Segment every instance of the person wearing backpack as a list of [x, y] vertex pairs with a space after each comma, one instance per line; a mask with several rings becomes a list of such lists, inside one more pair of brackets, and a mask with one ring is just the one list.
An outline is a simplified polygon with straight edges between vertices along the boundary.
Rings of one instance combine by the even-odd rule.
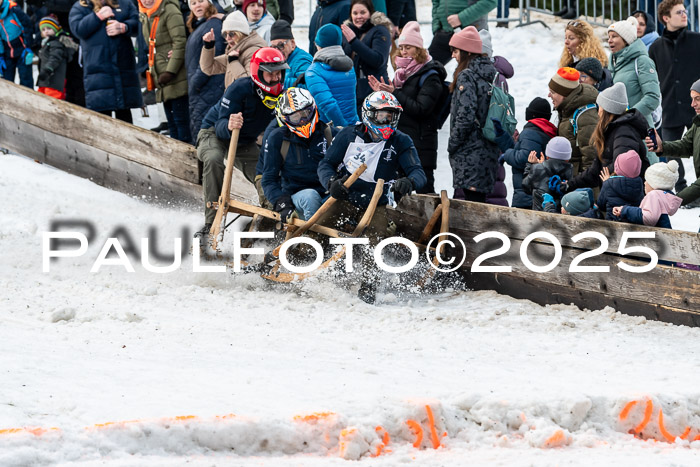
[[309, 91], [305, 89], [293, 87], [285, 90], [279, 98], [275, 110], [277, 118], [283, 125], [271, 131], [265, 142], [263, 151], [264, 167], [262, 175], [262, 186], [265, 197], [274, 207], [275, 211], [279, 212], [283, 221], [287, 221], [295, 212], [298, 217], [304, 220], [309, 220], [322, 204], [326, 189], [321, 184], [317, 172], [319, 163], [324, 157], [333, 137], [339, 130], [320, 121], [317, 106]]
[[438, 110], [447, 97], [444, 92], [449, 91], [443, 82], [447, 74], [443, 65], [432, 58], [424, 47], [423, 39], [420, 33], [420, 26], [415, 20], [406, 24], [398, 40], [400, 54], [395, 60], [397, 67], [393, 81], [387, 83], [372, 76], [369, 77], [369, 84], [374, 91], [386, 91], [394, 94], [403, 108], [397, 128], [411, 137], [417, 150], [422, 166], [427, 178], [427, 183], [417, 193], [435, 193], [434, 181], [434, 172], [437, 167], [438, 132], [440, 126]]
[[[14, 82], [16, 70], [19, 74], [20, 84], [33, 89], [32, 61], [34, 56], [31, 50], [33, 25], [31, 19], [16, 3], [9, 0], [0, 0], [0, 72], [4, 79]], [[28, 66], [20, 66], [21, 63]]]
[[453, 35], [450, 44], [452, 55], [458, 63], [450, 88], [453, 94], [451, 104], [450, 138], [448, 144], [448, 154], [453, 173], [453, 185], [455, 189], [455, 198], [484, 203], [487, 195], [493, 190], [498, 168], [499, 146], [493, 141], [488, 139], [482, 130], [486, 126], [493, 89], [493, 81], [497, 72], [491, 60], [482, 53], [482, 42], [477, 30], [470, 26]]
[[590, 142], [594, 130], [598, 121], [598, 115], [596, 111], [596, 99], [599, 93], [593, 86], [579, 82], [580, 74], [576, 69], [568, 67], [558, 69], [556, 74], [549, 81], [549, 96], [558, 115], [558, 135], [568, 139], [572, 147], [572, 156], [571, 160], [574, 176], [591, 166], [598, 155]]

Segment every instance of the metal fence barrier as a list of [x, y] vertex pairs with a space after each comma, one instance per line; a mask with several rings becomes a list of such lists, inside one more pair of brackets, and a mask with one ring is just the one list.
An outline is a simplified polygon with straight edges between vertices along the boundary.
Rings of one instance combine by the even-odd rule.
[[[601, 26], [607, 26], [614, 22], [623, 20], [630, 16], [633, 11], [640, 10], [647, 12], [655, 19], [655, 29], [662, 27], [657, 16], [657, 8], [660, 1], [654, 0], [590, 0], [586, 1], [566, 0], [526, 0], [526, 22], [529, 22], [530, 12], [537, 12], [545, 14], [551, 14], [562, 9], [573, 2], [575, 6], [577, 19], [581, 17], [591, 24]], [[699, 0], [685, 0], [685, 5], [688, 12], [688, 29], [692, 31], [698, 31], [698, 24], [699, 12], [698, 8]]]

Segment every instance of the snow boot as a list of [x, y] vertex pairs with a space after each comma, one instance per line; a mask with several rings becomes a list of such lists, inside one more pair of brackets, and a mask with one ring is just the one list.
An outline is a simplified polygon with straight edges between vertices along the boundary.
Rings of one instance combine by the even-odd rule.
[[578, 15], [575, 8], [569, 8], [567, 12], [561, 16], [562, 19], [566, 19], [570, 20], [574, 19], [578, 17]]
[[212, 225], [211, 223], [205, 223], [203, 227], [198, 231], [194, 233], [194, 238], [204, 238], [208, 236], [210, 232]]

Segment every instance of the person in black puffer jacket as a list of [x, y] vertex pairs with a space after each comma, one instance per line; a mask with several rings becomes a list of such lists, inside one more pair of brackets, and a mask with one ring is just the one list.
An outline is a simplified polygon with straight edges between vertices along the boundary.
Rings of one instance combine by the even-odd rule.
[[203, 35], [213, 29], [215, 37], [215, 56], [222, 55], [226, 48], [226, 42], [221, 35], [222, 23], [222, 16], [213, 5], [206, 0], [196, 0], [191, 2], [190, 16], [187, 20], [186, 25], [190, 33], [186, 43], [185, 58], [187, 73], [190, 114], [190, 124], [191, 134], [196, 136], [200, 129], [203, 118], [212, 106], [216, 104], [223, 94], [225, 89], [224, 84], [225, 74], [205, 75], [200, 66], [200, 57], [203, 44]]
[[416, 192], [421, 193], [435, 193], [434, 182], [434, 172], [437, 167], [438, 127], [436, 107], [440, 101], [446, 72], [442, 64], [432, 59], [424, 47], [419, 24], [413, 21], [406, 24], [398, 41], [401, 55], [396, 58], [397, 69], [392, 83], [385, 83], [370, 75], [369, 83], [374, 91], [384, 90], [393, 93], [401, 105], [403, 109], [397, 128], [411, 137], [417, 150], [427, 181], [426, 185]]
[[627, 109], [628, 103], [625, 85], [621, 83], [617, 83], [599, 94], [596, 101], [599, 108], [598, 112], [599, 116], [598, 123], [594, 131], [591, 143], [596, 149], [598, 156], [590, 167], [567, 183], [565, 189], [571, 191], [583, 187], [595, 188], [601, 185], [600, 173], [606, 166], [611, 174], [614, 170], [615, 159], [621, 154], [630, 150], [636, 151], [640, 156], [642, 164], [640, 173], [644, 173], [650, 164], [646, 156], [646, 146], [644, 142], [647, 130], [647, 119], [635, 109]]
[[372, 0], [351, 0], [350, 18], [341, 25], [343, 36], [343, 47], [345, 54], [353, 60], [354, 68], [357, 78], [356, 98], [358, 114], [361, 114], [361, 107], [366, 97], [373, 91], [368, 82], [370, 76], [388, 82], [387, 66], [392, 43], [391, 32], [393, 26], [388, 18], [382, 13], [374, 10]]

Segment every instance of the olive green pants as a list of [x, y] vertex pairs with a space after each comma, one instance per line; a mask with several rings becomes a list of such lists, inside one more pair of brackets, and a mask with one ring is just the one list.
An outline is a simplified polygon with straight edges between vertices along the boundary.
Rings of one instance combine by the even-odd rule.
[[[216, 210], [206, 208], [207, 202], [214, 202], [218, 201], [222, 188], [225, 170], [224, 161], [228, 153], [228, 145], [217, 137], [214, 128], [200, 130], [197, 136], [197, 157], [203, 163], [202, 176], [202, 184], [204, 196], [205, 214], [205, 223], [213, 223], [216, 215]], [[255, 184], [255, 170], [260, 152], [259, 146], [254, 142], [246, 145], [239, 145], [236, 150], [234, 166], [243, 172], [245, 178]]]

